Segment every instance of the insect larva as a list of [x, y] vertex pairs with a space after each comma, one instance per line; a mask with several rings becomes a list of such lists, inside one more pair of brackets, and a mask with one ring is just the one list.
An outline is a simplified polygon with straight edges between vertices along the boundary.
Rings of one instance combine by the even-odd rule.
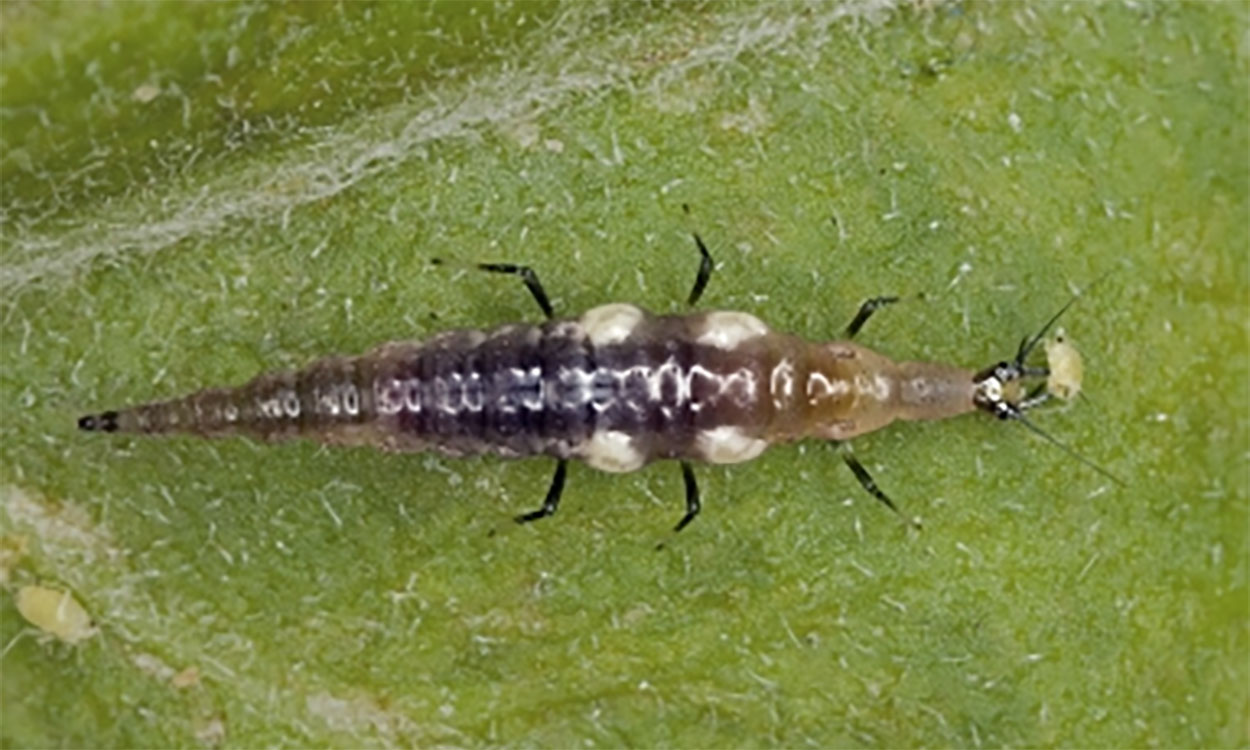
[[22, 617], [43, 632], [70, 644], [75, 644], [89, 638], [97, 632], [88, 613], [70, 592], [34, 585], [26, 585], [18, 590], [15, 599], [17, 608]]
[[1080, 393], [1083, 374], [1083, 362], [1080, 354], [1067, 339], [1064, 330], [1061, 328], [1056, 331], [1055, 337], [1046, 341], [1045, 350], [1049, 372], [1047, 379], [1047, 392], [1064, 400], [1071, 400]]
[[[298, 371], [263, 374], [238, 388], [210, 388], [184, 397], [81, 417], [80, 429], [147, 434], [178, 432], [209, 436], [248, 435], [266, 440], [297, 438], [407, 452], [433, 451], [450, 456], [490, 454], [506, 457], [548, 456], [556, 460], [555, 474], [542, 507], [516, 518], [528, 522], [556, 513], [570, 460], [577, 459], [606, 472], [630, 472], [662, 458], [680, 461], [686, 494], [686, 511], [675, 528], [681, 530], [700, 512], [700, 497], [691, 462], [738, 463], [758, 457], [769, 445], [808, 438], [842, 442], [901, 420], [943, 419], [978, 410], [1021, 423], [1071, 453], [1023, 417], [1032, 404], [1020, 394], [1020, 379], [1047, 375], [1044, 369], [1026, 367], [1025, 360], [1059, 315], [1019, 348], [1016, 358], [978, 372], [935, 362], [897, 362], [850, 341], [873, 313], [898, 298], [880, 297], [866, 301], [846, 329], [847, 340], [812, 342], [774, 330], [750, 313], [725, 311], [656, 316], [633, 305], [617, 303], [593, 308], [577, 318], [557, 319], [537, 275], [527, 266], [481, 263], [482, 270], [519, 276], [548, 319], [542, 324], [513, 324], [486, 331], [456, 329], [422, 341], [390, 341], [359, 357], [325, 357]], [[696, 233], [701, 262], [688, 302], [697, 303], [714, 268], [709, 251]], [[854, 457], [843, 450], [842, 457], [863, 487], [890, 508], [896, 507]]]

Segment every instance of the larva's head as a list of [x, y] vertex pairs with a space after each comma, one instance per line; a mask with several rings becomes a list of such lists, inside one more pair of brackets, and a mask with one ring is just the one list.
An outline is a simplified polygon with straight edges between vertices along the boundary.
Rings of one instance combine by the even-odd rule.
[[[1048, 365], [1044, 367], [1030, 367], [1025, 363], [1029, 356], [1059, 319], [1079, 298], [1079, 294], [1074, 296], [1042, 326], [1035, 336], [1022, 338], [1014, 358], [1009, 361], [1001, 361], [983, 369], [974, 376], [974, 403], [977, 408], [992, 414], [1000, 419], [1022, 419], [1024, 411], [1045, 402], [1052, 395], [1047, 390], [1048, 383], [1044, 382], [1026, 392], [1023, 381], [1027, 378], [1049, 378], [1056, 363], [1065, 371], [1059, 380], [1079, 391], [1079, 355], [1065, 350], [1061, 353], [1057, 350], [1053, 358], [1048, 351]], [[1102, 281], [1105, 274], [1091, 284], [1090, 288]], [[1071, 366], [1074, 359], [1077, 367], [1075, 372]]]
[[973, 400], [976, 407], [1003, 419], [1019, 417], [1027, 406], [1023, 403], [1021, 381], [1025, 375], [1025, 368], [1004, 360], [982, 370], [974, 376], [974, 389]]

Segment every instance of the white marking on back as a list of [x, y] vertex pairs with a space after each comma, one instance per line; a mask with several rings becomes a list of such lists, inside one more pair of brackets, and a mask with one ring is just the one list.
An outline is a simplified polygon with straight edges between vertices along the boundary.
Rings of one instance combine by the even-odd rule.
[[645, 316], [642, 310], [632, 305], [621, 303], [614, 303], [593, 308], [584, 313], [580, 320], [580, 324], [593, 345], [600, 346], [618, 343], [626, 339]]
[[781, 409], [791, 402], [794, 397], [795, 385], [795, 368], [793, 362], [788, 358], [784, 358], [773, 369], [770, 378], [770, 387], [774, 408]]
[[331, 416], [336, 416], [340, 413], [341, 407], [338, 397], [337, 392], [333, 387], [319, 394], [319, 399], [320, 409], [321, 413]]
[[880, 375], [872, 375], [860, 374], [855, 376], [855, 390], [862, 396], [867, 396], [880, 402], [885, 402], [890, 399], [892, 390], [890, 379]]
[[704, 316], [702, 329], [697, 338], [697, 343], [712, 346], [725, 350], [732, 350], [745, 341], [768, 334], [770, 330], [764, 322], [754, 316], [747, 313], [731, 311], [710, 312]]
[[591, 467], [607, 472], [618, 473], [630, 472], [643, 467], [646, 458], [634, 447], [632, 438], [626, 433], [618, 431], [596, 431], [591, 437], [573, 452]]
[[360, 400], [359, 393], [355, 385], [350, 383], [341, 387], [341, 400], [343, 409], [349, 416], [355, 416], [359, 414], [360, 408]]
[[420, 413], [422, 410], [421, 387], [421, 381], [417, 378], [411, 378], [404, 381], [404, 404], [408, 411], [412, 413]]
[[403, 382], [396, 378], [377, 379], [374, 384], [374, 400], [378, 414], [388, 416], [396, 414], [405, 409], [405, 394]]
[[728, 464], [744, 462], [756, 458], [768, 447], [768, 441], [748, 436], [737, 426], [722, 426], [712, 429], [701, 431], [696, 439], [696, 448], [704, 460], [717, 464]]
[[292, 390], [286, 390], [281, 393], [282, 409], [286, 416], [290, 418], [295, 418], [299, 417], [301, 409], [300, 401], [297, 395]]
[[[268, 418], [280, 418], [283, 414], [281, 402], [276, 398], [270, 398], [259, 401], [259, 407], [262, 415]], [[171, 411], [168, 419], [171, 424], [177, 424], [177, 415], [176, 411]]]

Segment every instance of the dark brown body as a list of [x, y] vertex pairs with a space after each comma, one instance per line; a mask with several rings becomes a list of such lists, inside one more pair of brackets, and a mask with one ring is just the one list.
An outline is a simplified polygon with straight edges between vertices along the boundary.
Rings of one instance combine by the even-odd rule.
[[247, 435], [269, 440], [303, 437], [328, 443], [371, 446], [394, 451], [435, 451], [446, 455], [491, 454], [512, 457], [540, 455], [580, 459], [607, 471], [629, 471], [657, 459], [689, 459], [728, 463], [752, 459], [771, 443], [809, 437], [843, 440], [884, 426], [895, 419], [938, 419], [974, 410], [972, 372], [933, 363], [899, 363], [849, 342], [814, 343], [773, 331], [746, 313], [718, 312], [653, 317], [629, 305], [607, 305], [576, 319], [479, 331], [452, 331], [422, 342], [392, 342], [359, 357], [329, 357], [299, 371], [263, 374], [240, 388], [210, 388], [186, 397], [83, 418], [83, 428], [142, 433], [186, 432], [208, 436]]

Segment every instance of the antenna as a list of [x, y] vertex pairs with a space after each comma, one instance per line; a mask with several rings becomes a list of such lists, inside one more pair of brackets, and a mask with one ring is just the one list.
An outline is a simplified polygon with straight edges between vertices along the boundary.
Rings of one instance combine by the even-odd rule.
[[1024, 361], [1050, 329], [1069, 308], [1083, 296], [1111, 275], [1115, 269], [1111, 269], [1105, 272], [1083, 289], [1079, 291], [1047, 321], [1043, 327], [1031, 338], [1026, 337], [1021, 340], [1014, 363], [1017, 368], [1024, 369]]
[[1017, 421], [1034, 433], [1080, 462], [1121, 486], [1127, 486], [1126, 482], [1079, 453], [1074, 449], [1063, 443], [1046, 432], [1029, 420], [1018, 410], [1013, 410], [1010, 414], [1011, 418]]

